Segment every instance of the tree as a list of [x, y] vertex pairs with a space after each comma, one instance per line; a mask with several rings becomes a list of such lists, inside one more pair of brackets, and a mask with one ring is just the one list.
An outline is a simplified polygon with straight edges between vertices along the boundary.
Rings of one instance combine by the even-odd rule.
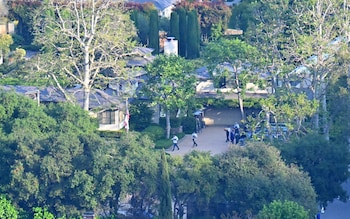
[[179, 40], [180, 37], [179, 28], [180, 30], [179, 25], [179, 16], [176, 12], [172, 12], [171, 14], [170, 23], [170, 31], [169, 36], [174, 37], [175, 37], [175, 39]]
[[13, 40], [11, 35], [7, 34], [0, 34], [0, 64], [4, 63], [3, 62], [4, 55], [10, 51], [10, 45], [13, 44]]
[[254, 15], [253, 16], [254, 10], [254, 5], [252, 1], [250, 0], [243, 0], [238, 4], [233, 6], [231, 12], [232, 16], [230, 18], [228, 26], [231, 28], [240, 29], [244, 31], [242, 32], [246, 32], [249, 27], [251, 23], [255, 23], [256, 19]]
[[197, 12], [194, 10], [193, 10], [188, 13], [187, 36], [187, 58], [192, 59], [197, 58], [199, 57], [200, 43], [200, 37]]
[[34, 209], [33, 207], [34, 215], [33, 219], [55, 219], [54, 215], [52, 213], [48, 212], [49, 211], [45, 208], [35, 207]]
[[159, 168], [160, 172], [159, 189], [160, 200], [159, 215], [160, 218], [169, 219], [173, 218], [172, 217], [171, 194], [171, 190], [170, 183], [168, 166], [166, 157], [164, 149], [161, 155], [161, 164]]
[[156, 10], [152, 10], [150, 14], [150, 20], [149, 39], [149, 43], [148, 47], [149, 47], [154, 49], [153, 54], [159, 54], [159, 22], [158, 11]]
[[38, 106], [37, 102], [23, 96], [19, 96], [13, 93], [2, 93], [0, 95], [0, 124], [2, 128], [0, 134], [0, 159], [2, 163], [0, 167], [1, 175], [0, 185], [1, 191], [7, 194], [12, 199], [16, 206], [28, 212], [34, 207], [39, 206], [45, 207], [56, 216], [64, 216], [71, 217], [79, 215], [82, 209], [95, 209], [102, 206], [103, 210], [113, 213], [117, 212], [120, 198], [128, 192], [136, 192], [143, 188], [146, 194], [141, 193], [143, 199], [155, 197], [158, 159], [154, 153], [152, 143], [149, 138], [141, 135], [135, 135], [131, 132], [118, 140], [101, 138], [96, 131], [97, 127], [97, 121], [89, 116], [87, 112], [83, 110], [78, 106], [66, 103], [43, 105]]
[[[326, 88], [330, 77], [333, 77], [333, 69], [338, 68], [338, 54], [342, 48], [347, 47], [348, 39], [344, 39], [349, 31], [349, 25], [350, 19], [348, 11], [348, 6], [344, 7], [344, 2], [340, 0], [319, 0], [315, 1], [304, 1], [296, 4], [293, 8], [298, 22], [294, 23], [293, 31], [292, 32], [295, 36], [293, 48], [290, 52], [301, 64], [308, 69], [302, 73], [309, 75], [310, 83], [309, 89], [313, 92], [311, 97], [320, 101], [320, 108], [314, 117], [314, 125], [315, 129], [319, 129], [326, 139], [329, 140], [329, 119], [327, 105], [327, 97]], [[334, 13], [338, 14], [334, 18]], [[319, 121], [321, 117], [322, 122]]]
[[[330, 78], [334, 77], [335, 73], [339, 67], [339, 55], [346, 47], [347, 41], [344, 37], [349, 31], [348, 27], [349, 19], [348, 7], [344, 5], [343, 1], [335, 0], [299, 1], [292, 4], [288, 1], [284, 1], [266, 0], [257, 5], [256, 10], [260, 19], [255, 28], [250, 28], [256, 33], [252, 40], [261, 45], [264, 52], [269, 58], [269, 64], [268, 68], [272, 75], [272, 81], [276, 82], [277, 79], [282, 82], [288, 88], [288, 92], [297, 92], [291, 89], [291, 82], [300, 81], [303, 89], [307, 89], [311, 94], [311, 98], [320, 102], [320, 106], [313, 117], [313, 128], [323, 133], [325, 138], [329, 139], [329, 132], [330, 128], [329, 117], [329, 113], [327, 109], [327, 96], [326, 89]], [[334, 17], [334, 13], [338, 14]]]
[[257, 219], [296, 219], [294, 218], [302, 219], [306, 219], [310, 218], [307, 211], [301, 206], [298, 203], [290, 201], [274, 201], [268, 205], [264, 205], [263, 209], [258, 213]]
[[346, 200], [346, 194], [341, 184], [347, 180], [349, 176], [348, 168], [349, 158], [349, 152], [347, 142], [331, 142], [326, 140], [319, 135], [311, 133], [302, 138], [294, 140], [290, 142], [276, 145], [281, 151], [281, 154], [287, 163], [293, 163], [298, 165], [303, 168], [304, 171], [308, 172], [311, 178], [311, 181], [315, 189], [318, 196], [318, 201], [326, 205], [327, 202], [330, 201], [339, 196], [342, 200]]
[[149, 34], [150, 22], [149, 17], [147, 14], [137, 10], [133, 10], [131, 14], [131, 18], [134, 22], [135, 26], [137, 29], [137, 33], [139, 40], [140, 41], [142, 45], [147, 45], [149, 40]]
[[218, 177], [219, 175], [219, 171], [215, 165], [209, 152], [202, 152], [194, 151], [189, 154], [185, 155], [183, 159], [176, 159], [172, 160], [172, 165], [173, 167], [171, 173], [172, 191], [174, 203], [174, 209], [178, 210], [178, 214], [180, 218], [184, 215], [184, 208], [187, 207], [187, 217], [196, 216], [203, 216], [208, 212], [210, 200], [216, 196], [219, 185]]
[[179, 45], [179, 55], [183, 57], [186, 57], [187, 55], [187, 13], [185, 9], [184, 8], [180, 8], [177, 12], [179, 17], [179, 37], [178, 41]]
[[[134, 27], [131, 22], [129, 15], [125, 13], [119, 2], [111, 1], [90, 0], [81, 3], [71, 0], [58, 2], [49, 0], [43, 2], [42, 6], [37, 11], [35, 19], [35, 40], [37, 44], [42, 45], [43, 55], [37, 61], [36, 67], [35, 71], [51, 77], [51, 78], [64, 93], [61, 82], [68, 79], [68, 84], [80, 84], [84, 92], [84, 109], [89, 111], [89, 98], [91, 90], [99, 80], [102, 83], [113, 81], [117, 81], [128, 78], [124, 68], [125, 64], [124, 57], [131, 55], [131, 51], [136, 43], [132, 40], [135, 35]], [[109, 78], [102, 73], [109, 71], [113, 76]]]
[[216, 212], [227, 215], [235, 212], [242, 216], [255, 215], [266, 205], [275, 200], [287, 200], [295, 202], [302, 206], [313, 215], [316, 211], [316, 194], [307, 173], [303, 172], [297, 167], [293, 165], [286, 165], [276, 148], [260, 143], [253, 142], [245, 147], [236, 147], [228, 152], [217, 157], [215, 163], [219, 171], [219, 181], [220, 187], [215, 196], [210, 204]]
[[170, 121], [170, 115], [172, 110], [178, 110], [184, 108], [187, 102], [194, 98], [195, 92], [195, 79], [193, 75], [193, 68], [191, 64], [180, 57], [174, 55], [166, 56], [160, 55], [150, 64], [146, 68], [149, 78], [144, 88], [144, 91], [147, 97], [155, 104], [159, 104], [166, 112], [166, 128], [167, 132], [166, 135], [168, 139], [170, 136], [170, 130], [171, 126]]
[[[222, 2], [213, 2], [205, 1], [201, 2], [185, 1], [181, 1], [175, 5], [174, 11], [178, 12], [181, 20], [180, 10], [184, 10], [189, 13], [191, 10], [195, 10], [198, 14], [199, 30], [200, 39], [206, 42], [212, 38], [212, 34], [213, 26], [216, 25], [221, 24], [223, 28], [221, 29], [223, 30], [227, 28], [228, 21], [231, 16], [231, 11], [229, 6]], [[181, 23], [180, 26], [181, 29]]]
[[13, 204], [2, 195], [0, 197], [0, 218], [5, 219], [17, 219], [18, 217], [18, 213], [17, 209], [13, 206]]
[[[240, 108], [241, 112], [241, 116], [242, 120], [245, 120], [244, 108], [243, 101], [243, 97], [245, 89], [245, 85], [249, 79], [247, 78], [252, 79], [254, 74], [254, 69], [250, 70], [249, 68], [254, 62], [258, 53], [256, 48], [238, 39], [227, 39], [223, 38], [217, 41], [211, 42], [204, 48], [202, 57], [206, 63], [208, 63], [210, 69], [212, 74], [216, 74], [220, 77], [226, 77], [233, 81], [233, 88], [237, 94]], [[228, 70], [228, 69], [222, 66], [227, 63], [232, 70]]]
[[132, 130], [138, 131], [142, 131], [146, 128], [151, 125], [152, 121], [152, 117], [154, 113], [154, 110], [150, 108], [149, 103], [148, 103], [144, 101], [141, 100], [137, 101], [133, 101], [130, 105], [130, 114], [133, 116], [130, 116], [130, 125]]
[[18, 21], [17, 25], [16, 26], [16, 34], [14, 35], [15, 43], [20, 44], [23, 46], [25, 46], [22, 44], [29, 45], [33, 42], [34, 35], [33, 37], [33, 22], [32, 18], [34, 12], [36, 8], [40, 7], [41, 3], [40, 1], [11, 1], [13, 2], [8, 2], [9, 12], [8, 16], [10, 20], [17, 21]]

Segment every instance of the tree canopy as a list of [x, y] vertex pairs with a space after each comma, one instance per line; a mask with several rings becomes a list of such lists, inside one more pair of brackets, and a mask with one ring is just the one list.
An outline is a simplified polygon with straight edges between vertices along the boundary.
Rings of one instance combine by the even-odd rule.
[[159, 54], [153, 62], [146, 67], [149, 77], [144, 87], [145, 95], [155, 104], [159, 104], [167, 113], [167, 136], [169, 139], [170, 131], [170, 111], [173, 110], [184, 109], [188, 101], [194, 98], [195, 92], [195, 79], [193, 73], [193, 69], [192, 65], [181, 57], [173, 55], [167, 56]]

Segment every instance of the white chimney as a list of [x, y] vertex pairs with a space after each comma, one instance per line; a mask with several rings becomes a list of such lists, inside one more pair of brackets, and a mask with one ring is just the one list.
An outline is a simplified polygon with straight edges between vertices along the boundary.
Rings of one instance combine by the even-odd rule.
[[167, 39], [164, 43], [164, 54], [167, 55], [176, 55], [177, 57], [178, 53], [178, 40], [175, 40], [175, 37], [167, 37]]

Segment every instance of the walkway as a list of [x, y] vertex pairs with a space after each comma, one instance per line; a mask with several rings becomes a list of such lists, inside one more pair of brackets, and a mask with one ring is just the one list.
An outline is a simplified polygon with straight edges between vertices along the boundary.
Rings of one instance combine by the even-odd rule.
[[178, 144], [180, 148], [180, 150], [175, 149], [175, 151], [172, 151], [172, 146], [165, 151], [172, 155], [178, 155], [182, 156], [194, 150], [209, 152], [213, 155], [219, 154], [227, 151], [230, 145], [231, 144], [226, 142], [226, 135], [224, 129], [227, 126], [208, 126], [202, 130], [198, 135], [197, 142], [199, 147], [192, 148], [192, 139], [191, 135], [186, 135], [184, 138], [180, 139]]

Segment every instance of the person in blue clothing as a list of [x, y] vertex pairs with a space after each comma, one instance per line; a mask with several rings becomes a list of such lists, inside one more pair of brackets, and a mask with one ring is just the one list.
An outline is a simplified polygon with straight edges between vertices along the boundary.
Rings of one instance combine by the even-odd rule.
[[234, 129], [231, 129], [230, 132], [230, 140], [232, 144], [235, 144], [235, 134]]
[[318, 212], [315, 218], [317, 219], [321, 219], [321, 214], [322, 213]]

